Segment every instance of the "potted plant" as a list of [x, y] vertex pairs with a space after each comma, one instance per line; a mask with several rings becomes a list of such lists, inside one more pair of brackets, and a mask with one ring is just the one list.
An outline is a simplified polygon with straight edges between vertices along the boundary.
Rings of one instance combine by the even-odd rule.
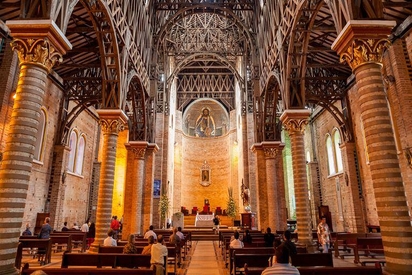
[[228, 192], [229, 196], [227, 204], [227, 208], [226, 212], [228, 216], [232, 219], [232, 224], [233, 222], [233, 220], [236, 218], [238, 210], [237, 209], [236, 203], [233, 197], [233, 188], [229, 187], [231, 188], [228, 188]]

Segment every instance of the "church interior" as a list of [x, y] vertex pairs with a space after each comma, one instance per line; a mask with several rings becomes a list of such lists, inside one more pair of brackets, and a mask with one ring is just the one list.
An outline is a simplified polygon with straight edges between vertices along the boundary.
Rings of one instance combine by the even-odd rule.
[[39, 231], [45, 217], [49, 217], [52, 228], [59, 231], [64, 222], [82, 224], [88, 220], [96, 224], [96, 238], [90, 250], [95, 252], [106, 237], [113, 215], [122, 221], [122, 241], [130, 234], [144, 235], [150, 225], [163, 231], [182, 219], [182, 227], [194, 229], [205, 220], [211, 230], [213, 215], [219, 215], [222, 227], [248, 228], [263, 232], [270, 226], [272, 232], [293, 229], [299, 234], [298, 243], [309, 249], [314, 240], [312, 232], [324, 215], [332, 232], [359, 233], [380, 232], [385, 257], [384, 274], [412, 274], [412, 118], [408, 112], [412, 105], [412, 2], [406, 0], [91, 0], [1, 0], [0, 5], [0, 274], [19, 274], [15, 262], [20, 236], [29, 223], [34, 233]]

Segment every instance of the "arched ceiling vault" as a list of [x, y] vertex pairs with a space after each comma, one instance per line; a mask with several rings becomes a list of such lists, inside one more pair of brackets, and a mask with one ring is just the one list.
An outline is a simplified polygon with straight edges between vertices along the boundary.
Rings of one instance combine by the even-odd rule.
[[256, 43], [254, 35], [255, 25], [253, 17], [255, 10], [255, 1], [250, 0], [212, 1], [164, 1], [158, 0], [153, 4], [156, 11], [156, 46], [158, 53], [158, 65], [165, 67], [164, 62], [167, 56], [173, 56], [174, 67], [167, 83], [170, 85], [170, 79], [177, 79], [177, 94], [178, 102], [177, 109], [183, 111], [188, 104], [201, 97], [214, 98], [224, 105], [229, 111], [235, 108], [235, 79], [243, 90], [245, 86], [246, 70], [252, 66], [256, 52]]
[[[186, 78], [188, 85], [214, 75], [214, 81], [225, 85], [234, 79], [243, 79], [243, 100], [248, 99], [247, 110], [252, 109], [264, 121], [257, 123], [263, 127], [265, 119], [261, 114], [265, 106], [278, 106], [280, 102], [283, 108], [303, 108], [308, 105], [320, 105], [331, 111], [340, 123], [344, 123], [346, 117], [332, 108], [336, 99], [346, 99], [346, 79], [352, 74], [348, 66], [339, 63], [339, 56], [329, 48], [348, 20], [378, 19], [395, 20], [399, 25], [412, 14], [412, 1], [403, 0], [366, 0], [362, 1], [320, 0], [303, 1], [295, 0], [286, 1], [282, 0], [265, 1], [247, 0], [151, 0], [146, 4], [139, 0], [120, 1], [52, 0], [2, 0], [0, 4], [0, 18], [2, 22], [19, 19], [53, 19], [64, 32], [74, 47], [64, 58], [64, 62], [54, 70], [62, 78], [67, 100], [78, 102], [77, 110], [83, 110], [91, 106], [110, 108], [129, 108], [131, 103], [126, 100], [134, 98], [126, 94], [131, 85], [126, 81], [128, 73], [133, 69], [140, 76], [138, 87], [131, 90], [146, 93], [145, 105], [150, 80], [156, 80], [156, 74], [148, 71], [155, 66], [162, 66], [163, 73], [167, 71], [166, 60], [172, 54], [179, 70], [173, 73], [180, 79]], [[199, 53], [215, 54], [223, 59], [212, 59], [207, 54], [187, 62], [186, 58]], [[276, 73], [278, 86], [274, 89], [266, 86], [272, 73]], [[253, 84], [259, 77], [264, 92], [260, 93], [255, 85], [255, 93], [251, 93]], [[78, 112], [62, 118], [67, 124], [61, 126], [66, 129]], [[263, 98], [255, 100], [261, 103], [259, 111], [249, 102], [254, 96]], [[146, 108], [137, 103], [137, 113], [148, 113]], [[188, 104], [187, 95], [178, 108], [183, 108]], [[274, 108], [270, 107], [265, 113], [272, 116]], [[224, 105], [230, 110], [230, 98]], [[203, 78], [194, 79], [200, 71]], [[220, 90], [221, 99], [227, 91]], [[274, 124], [277, 119], [266, 119]], [[243, 65], [236, 64], [237, 60], [242, 60]], [[197, 96], [211, 95], [199, 92]], [[268, 102], [269, 98], [279, 102]]]

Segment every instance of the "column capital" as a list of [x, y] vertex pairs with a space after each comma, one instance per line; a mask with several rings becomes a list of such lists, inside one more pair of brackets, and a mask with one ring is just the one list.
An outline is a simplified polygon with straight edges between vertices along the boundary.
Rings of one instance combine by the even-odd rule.
[[146, 152], [146, 151], [148, 148], [149, 143], [145, 141], [130, 141], [129, 143], [125, 144], [127, 150], [133, 152], [134, 154], [135, 159], [144, 159]]
[[149, 154], [152, 153], [157, 153], [159, 149], [158, 145], [155, 143], [148, 143], [147, 147], [147, 151]]
[[289, 134], [294, 132], [297, 133], [303, 133], [305, 130], [306, 125], [309, 123], [310, 110], [304, 109], [297, 109], [295, 110], [285, 110], [282, 114], [280, 118], [284, 126], [289, 133]]
[[350, 20], [338, 36], [331, 48], [337, 52], [340, 56], [340, 62], [345, 62], [350, 66], [353, 71], [360, 66], [364, 64], [371, 63], [382, 64], [382, 59], [384, 52], [391, 44], [388, 38], [392, 30], [396, 25], [396, 21], [378, 20]]
[[285, 145], [282, 142], [278, 141], [276, 142], [263, 142], [261, 143], [265, 156], [265, 158], [269, 159], [270, 158], [276, 158], [282, 151]]
[[127, 125], [127, 123], [128, 119], [126, 115], [122, 110], [118, 109], [100, 109], [96, 111], [98, 113], [100, 120], [99, 122], [101, 126], [104, 133], [110, 133], [117, 134], [122, 131], [124, 130], [125, 125]]
[[15, 20], [7, 21], [6, 24], [10, 30], [13, 40], [11, 43], [12, 48], [17, 51], [20, 63], [20, 65], [30, 64], [42, 67], [48, 72], [49, 72], [55, 64], [62, 61], [62, 56], [73, 47], [63, 33], [53, 21], [49, 19], [46, 20]]

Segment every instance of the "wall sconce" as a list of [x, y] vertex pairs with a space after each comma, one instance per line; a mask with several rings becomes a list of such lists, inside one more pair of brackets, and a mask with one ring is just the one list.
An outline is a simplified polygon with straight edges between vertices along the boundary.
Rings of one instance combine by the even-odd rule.
[[62, 183], [64, 184], [66, 179], [67, 173], [66, 175], [66, 171], [63, 171], [62, 176]]

